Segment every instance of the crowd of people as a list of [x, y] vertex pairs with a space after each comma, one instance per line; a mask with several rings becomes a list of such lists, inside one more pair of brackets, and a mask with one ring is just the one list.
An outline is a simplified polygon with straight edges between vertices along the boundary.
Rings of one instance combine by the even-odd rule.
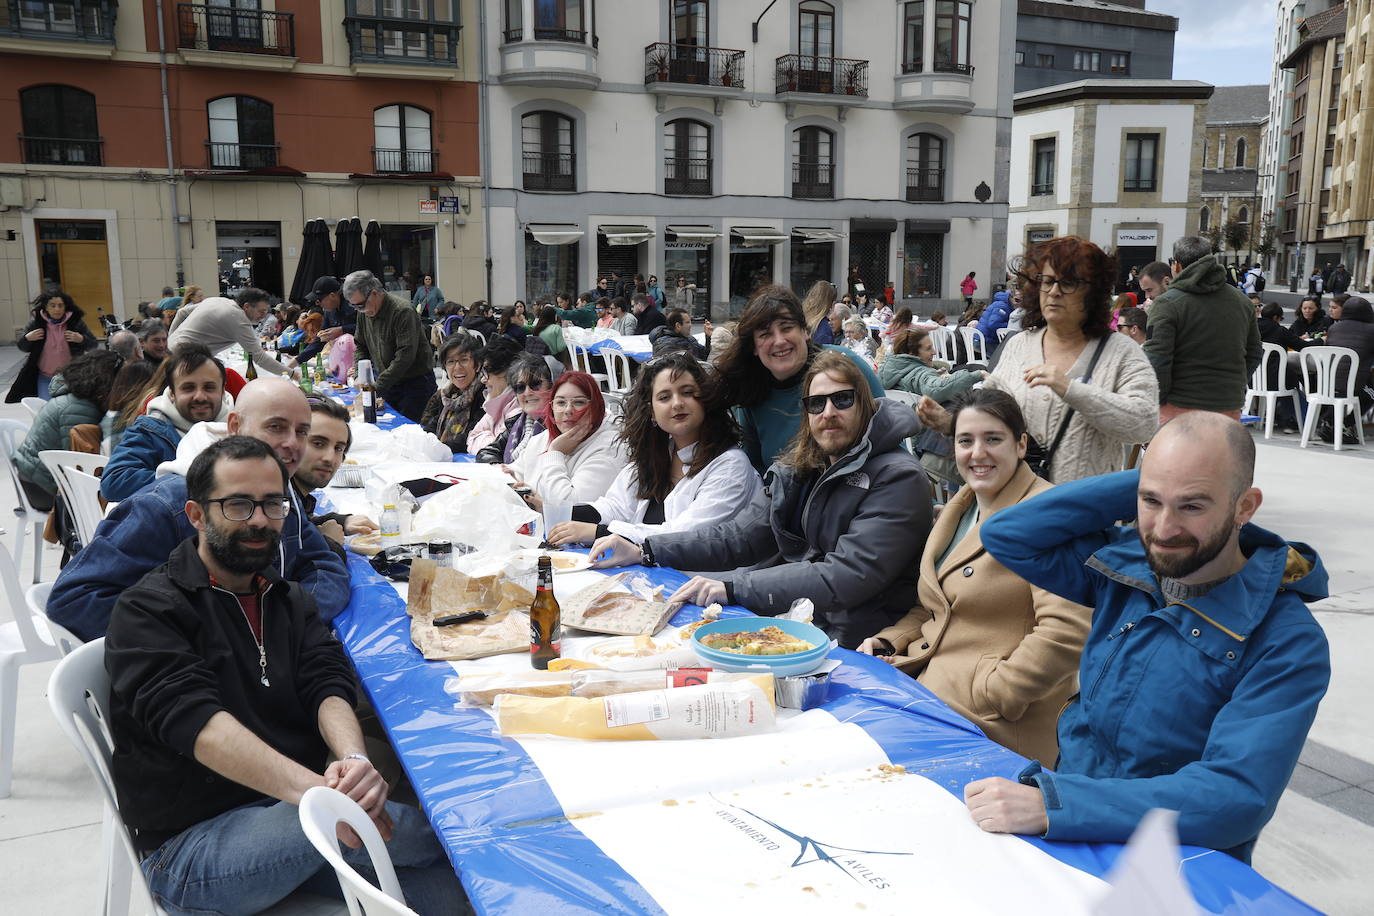
[[[1263, 338], [1298, 349], [1315, 340], [1360, 344], [1365, 376], [1374, 357], [1374, 315], [1362, 297], [1305, 301], [1289, 328], [1233, 285], [1203, 239], [1180, 239], [1168, 263], [1135, 272], [1136, 295], [1119, 297], [1116, 260], [1089, 241], [1067, 236], [1032, 246], [985, 305], [975, 302], [976, 274], [965, 277], [966, 310], [955, 321], [817, 283], [803, 300], [785, 286], [761, 286], [735, 321], [693, 337], [693, 289], [615, 275], [586, 293], [502, 308], [446, 302], [430, 277], [407, 300], [365, 270], [315, 283], [306, 312], [272, 314], [258, 291], [177, 303], [133, 329], [131, 356], [94, 348], [68, 296], [37, 302], [27, 339], [32, 381], [52, 397], [14, 461], [31, 500], [53, 490], [36, 456], [84, 424], [99, 426], [111, 452], [101, 491], [118, 504], [59, 574], [46, 613], [82, 639], [107, 638], [120, 805], [159, 901], [172, 910], [214, 909], [234, 895], [266, 904], [327, 874], [307, 855], [291, 807], [309, 785], [331, 784], [360, 802], [383, 830], [412, 907], [447, 913], [462, 894], [422, 815], [392, 800], [362, 741], [352, 671], [327, 626], [351, 596], [342, 537], [376, 530], [372, 518], [317, 513], [313, 493], [330, 482], [352, 445], [346, 410], [283, 379], [324, 353], [371, 361], [384, 403], [471, 459], [504, 466], [533, 509], [567, 518], [545, 533], [551, 546], [589, 546], [595, 568], [663, 565], [696, 573], [669, 601], [734, 604], [771, 616], [809, 598], [816, 623], [843, 647], [886, 659], [1029, 763], [1016, 779], [986, 778], [964, 788], [970, 815], [983, 830], [1070, 840], [1124, 841], [1151, 807], [1177, 809], [1181, 841], [1224, 850], [1245, 862], [1287, 783], [1330, 676], [1326, 638], [1304, 603], [1325, 596], [1326, 575], [1314, 550], [1256, 526], [1255, 443], [1236, 419]], [[615, 398], [569, 360], [565, 326], [649, 336], [654, 354]], [[988, 352], [957, 348], [938, 359], [933, 339], [950, 327], [978, 329]], [[245, 381], [214, 356], [233, 343], [267, 376]]]

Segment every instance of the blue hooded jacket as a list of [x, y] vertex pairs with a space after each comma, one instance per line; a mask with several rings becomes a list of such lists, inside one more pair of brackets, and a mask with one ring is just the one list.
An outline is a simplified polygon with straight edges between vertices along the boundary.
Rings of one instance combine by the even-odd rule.
[[[119, 503], [97, 528], [93, 538], [58, 575], [46, 605], [46, 615], [86, 642], [104, 636], [117, 598], [126, 589], [140, 581], [144, 575], [166, 563], [178, 544], [197, 533], [184, 512], [187, 494], [185, 477], [171, 473], [158, 478], [153, 484]], [[306, 515], [299, 501], [293, 496], [293, 509], [283, 524], [277, 568], [283, 578], [300, 584], [314, 599], [325, 622], [331, 620], [347, 605], [351, 592], [347, 568]]]
[[1020, 779], [1043, 790], [1051, 840], [1124, 842], [1150, 808], [1177, 810], [1181, 842], [1222, 850], [1248, 863], [1261, 828], [1268, 822], [1291, 775], [1330, 678], [1327, 637], [1304, 603], [1327, 596], [1327, 575], [1314, 551], [1249, 523], [1240, 530], [1240, 548], [1249, 558], [1242, 570], [1191, 603], [1170, 603], [1161, 593], [1135, 528], [1114, 526], [1115, 520], [1136, 517], [1137, 470], [1074, 481], [998, 513], [982, 525], [982, 540], [989, 554], [1032, 584], [1096, 609], [1080, 666], [1080, 692], [1062, 711], [1058, 725], [1060, 758], [1054, 774], [1033, 763]]
[[1006, 290], [997, 292], [984, 310], [977, 324], [977, 330], [983, 334], [988, 352], [991, 353], [998, 345], [998, 330], [1007, 326], [1012, 307], [1010, 301], [1010, 295]]
[[161, 417], [146, 414], [138, 417], [126, 430], [112, 453], [101, 478], [101, 493], [109, 501], [125, 500], [154, 482], [158, 465], [175, 458], [182, 435], [171, 422]]

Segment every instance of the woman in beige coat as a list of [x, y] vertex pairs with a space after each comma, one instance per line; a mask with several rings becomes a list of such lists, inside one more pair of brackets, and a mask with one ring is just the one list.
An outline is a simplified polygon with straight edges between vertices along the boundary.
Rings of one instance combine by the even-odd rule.
[[1091, 610], [1034, 587], [1004, 567], [983, 549], [979, 535], [981, 522], [999, 510], [1051, 488], [1023, 460], [1026, 449], [1025, 421], [1015, 401], [1004, 392], [983, 388], [969, 392], [953, 411], [955, 461], [967, 485], [945, 506], [929, 536], [921, 561], [917, 605], [904, 619], [862, 643], [858, 651], [880, 655], [914, 677], [998, 743], [1051, 767], [1057, 759], [1056, 720], [1060, 709], [1077, 688], [1078, 659], [1090, 626]]

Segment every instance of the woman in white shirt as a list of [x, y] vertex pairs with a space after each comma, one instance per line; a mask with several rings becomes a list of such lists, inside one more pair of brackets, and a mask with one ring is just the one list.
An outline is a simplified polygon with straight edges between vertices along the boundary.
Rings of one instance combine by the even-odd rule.
[[545, 427], [509, 466], [511, 473], [534, 491], [527, 500], [539, 512], [547, 502], [572, 505], [589, 502], [603, 496], [625, 463], [625, 457], [614, 422], [606, 416], [605, 402], [597, 382], [585, 373], [568, 371], [562, 374], [555, 385], [544, 422]]
[[683, 351], [649, 361], [626, 400], [622, 435], [631, 459], [602, 498], [574, 506], [571, 520], [552, 529], [549, 540], [556, 545], [597, 541], [595, 550], [628, 541], [637, 544], [653, 533], [699, 529], [763, 507], [762, 483], [739, 444], [739, 431], [729, 411], [715, 404], [715, 380], [702, 363]]

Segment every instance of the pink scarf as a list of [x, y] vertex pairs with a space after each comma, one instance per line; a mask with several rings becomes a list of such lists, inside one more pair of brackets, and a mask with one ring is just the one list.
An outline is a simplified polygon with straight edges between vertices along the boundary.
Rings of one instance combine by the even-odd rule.
[[72, 313], [68, 311], [60, 321], [53, 321], [45, 315], [47, 329], [38, 365], [40, 374], [47, 377], [53, 376], [67, 365], [72, 359], [70, 347], [65, 335], [66, 327]]

